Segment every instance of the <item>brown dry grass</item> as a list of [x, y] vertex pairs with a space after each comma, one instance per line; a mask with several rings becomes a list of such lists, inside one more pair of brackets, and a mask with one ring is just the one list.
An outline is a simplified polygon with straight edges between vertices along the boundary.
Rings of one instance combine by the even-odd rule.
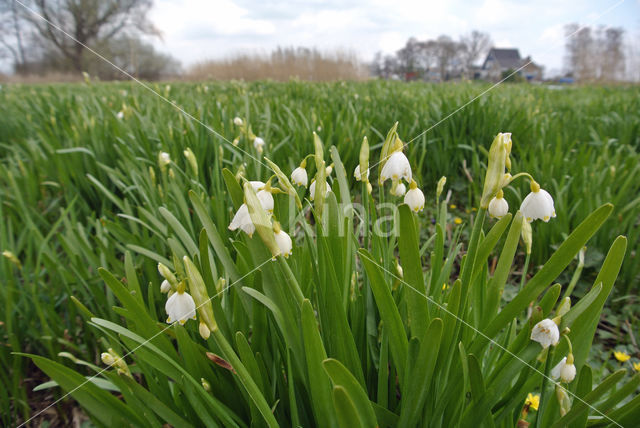
[[313, 81], [356, 80], [366, 80], [369, 76], [369, 72], [366, 66], [353, 52], [338, 51], [327, 53], [315, 49], [297, 48], [279, 48], [270, 54], [238, 54], [225, 59], [204, 61], [193, 66], [188, 70], [184, 77], [189, 80], [229, 80], [234, 79], [253, 80], [270, 79], [280, 81], [284, 81], [294, 78]]
[[50, 72], [52, 73], [36, 74], [28, 74], [24, 75], [20, 74], [16, 74], [8, 75], [0, 74], [0, 82], [3, 83], [37, 84], [48, 83], [71, 83], [82, 82], [85, 78], [80, 74], [62, 73]]

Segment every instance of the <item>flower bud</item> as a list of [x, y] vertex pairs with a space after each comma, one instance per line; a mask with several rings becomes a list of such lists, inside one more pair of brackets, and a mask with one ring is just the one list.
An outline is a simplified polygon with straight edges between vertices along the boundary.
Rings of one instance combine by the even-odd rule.
[[211, 392], [211, 387], [208, 381], [207, 381], [203, 378], [201, 378], [201, 384], [204, 390], [208, 392]]
[[263, 158], [267, 164], [272, 170], [278, 179], [278, 182], [281, 188], [289, 195], [295, 198], [296, 204], [299, 209], [301, 209], [302, 205], [298, 194], [286, 175], [282, 171], [277, 164], [272, 161], [266, 157]]
[[238, 126], [242, 126], [243, 124], [243, 120], [239, 117], [235, 117], [233, 120], [234, 125]]
[[193, 172], [196, 177], [198, 176], [198, 167], [197, 160], [194, 153], [193, 152], [190, 148], [188, 148], [182, 152], [189, 163], [191, 168]]
[[[209, 336], [210, 330], [216, 330], [217, 326], [214, 315], [211, 300], [208, 295], [205, 283], [200, 273], [195, 265], [188, 256], [184, 256], [183, 259], [186, 275], [188, 279], [190, 287], [189, 287], [199, 315], [200, 315], [200, 326], [199, 330], [202, 337], [206, 340]], [[206, 329], [206, 331], [203, 330], [203, 324]]]
[[171, 292], [171, 285], [168, 280], [167, 281], [166, 279], [162, 281], [160, 288], [161, 293], [168, 293], [170, 290]]
[[201, 321], [199, 324], [199, 333], [204, 340], [207, 340], [210, 336], [211, 331], [210, 330], [204, 321]]
[[110, 353], [106, 352], [103, 352], [101, 355], [101, 359], [104, 364], [109, 366], [113, 366], [114, 365], [116, 361], [114, 357]]
[[497, 193], [500, 189], [505, 172], [506, 161], [511, 143], [511, 133], [499, 133], [494, 139], [490, 148], [489, 152], [487, 169], [484, 182], [483, 192], [481, 200], [481, 208], [487, 209], [490, 201]]
[[447, 180], [445, 176], [442, 176], [439, 180], [437, 184], [437, 190], [436, 194], [438, 199], [440, 197], [444, 189], [445, 183], [446, 185], [446, 180]]
[[172, 287], [176, 287], [178, 283], [177, 279], [175, 276], [168, 267], [161, 263], [158, 263], [158, 270], [162, 277], [168, 281]]

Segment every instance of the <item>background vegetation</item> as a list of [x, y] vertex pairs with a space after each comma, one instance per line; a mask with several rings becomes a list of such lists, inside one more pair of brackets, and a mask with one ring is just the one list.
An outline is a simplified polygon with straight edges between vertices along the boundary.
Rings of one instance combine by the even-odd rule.
[[[83, 85], [3, 86], [0, 92], [0, 251], [11, 251], [0, 262], [2, 328], [0, 408], [9, 409], [3, 424], [27, 417], [36, 400], [52, 399], [51, 392], [32, 393], [33, 388], [44, 381], [28, 360], [11, 352], [35, 353], [72, 365], [61, 351], [96, 364], [105, 345], [82, 320], [72, 295], [98, 317], [118, 322], [119, 317], [110, 308], [117, 300], [98, 275], [97, 267], [105, 267], [118, 278], [126, 277], [123, 261], [125, 250], [135, 255], [135, 267], [143, 285], [158, 290], [156, 264], [172, 250], [161, 206], [178, 213], [188, 229], [194, 229], [186, 195], [189, 188], [213, 196], [210, 215], [225, 239], [231, 214], [228, 200], [220, 169], [244, 160], [253, 178], [268, 179], [269, 172], [197, 123], [185, 117], [155, 95], [134, 84], [87, 84]], [[313, 151], [312, 131], [317, 131], [327, 146], [335, 144], [348, 172], [357, 164], [362, 136], [367, 136], [376, 155], [388, 127], [399, 119], [401, 137], [411, 142], [406, 152], [428, 200], [433, 200], [437, 180], [445, 174], [451, 194], [447, 196], [449, 234], [456, 217], [468, 223], [480, 196], [486, 151], [494, 135], [503, 130], [514, 133], [513, 169], [530, 172], [554, 195], [558, 217], [546, 225], [534, 224], [531, 274], [586, 216], [606, 201], [615, 204], [613, 213], [587, 246], [584, 273], [573, 294], [583, 296], [615, 235], [626, 234], [630, 245], [601, 326], [594, 355], [602, 375], [619, 366], [611, 357], [612, 348], [629, 352], [637, 363], [640, 354], [632, 333], [639, 330], [637, 294], [640, 271], [638, 248], [640, 204], [640, 91], [637, 87], [557, 88], [502, 85], [432, 129], [428, 128], [487, 87], [472, 84], [432, 85], [385, 82], [349, 83], [228, 83], [153, 85], [154, 89], [230, 140], [237, 134], [231, 120], [236, 116], [246, 117], [255, 133], [266, 140], [265, 154], [289, 173], [305, 155]], [[160, 151], [168, 152], [175, 163], [175, 181], [157, 173], [154, 182], [151, 174]], [[507, 188], [506, 199], [515, 208], [528, 190], [526, 182]], [[192, 175], [182, 153], [189, 146], [201, 165], [197, 178]], [[162, 298], [152, 296], [159, 319], [164, 316]], [[436, 212], [424, 212], [420, 217], [427, 225]]]

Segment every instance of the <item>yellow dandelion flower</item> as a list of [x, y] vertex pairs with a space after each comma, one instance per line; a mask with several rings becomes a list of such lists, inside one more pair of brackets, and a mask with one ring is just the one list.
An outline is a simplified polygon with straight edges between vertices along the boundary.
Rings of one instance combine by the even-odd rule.
[[616, 359], [620, 362], [625, 362], [629, 360], [631, 358], [630, 355], [629, 355], [624, 352], [618, 351], [614, 351], [614, 355]]
[[463, 221], [462, 220], [460, 217], [456, 217], [454, 218], [454, 222], [457, 226], [458, 225], [462, 224]]
[[450, 204], [449, 208], [452, 209], [452, 210], [457, 208], [458, 207], [454, 204]]
[[447, 285], [448, 284], [444, 283], [443, 282], [442, 291], [445, 291], [447, 287]]
[[633, 369], [636, 371], [640, 371], [640, 362], [636, 363], [632, 363]]
[[528, 405], [530, 409], [532, 409], [537, 411], [539, 406], [540, 401], [540, 397], [537, 393], [536, 395], [529, 393], [525, 402], [525, 405]]

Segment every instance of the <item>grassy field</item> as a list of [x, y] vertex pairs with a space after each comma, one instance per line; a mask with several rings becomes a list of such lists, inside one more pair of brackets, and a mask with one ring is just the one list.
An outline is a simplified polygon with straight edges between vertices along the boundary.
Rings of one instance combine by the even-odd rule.
[[[4, 86], [0, 89], [0, 250], [5, 252], [0, 265], [1, 342], [0, 401], [4, 426], [27, 420], [42, 404], [63, 395], [50, 384], [31, 391], [53, 376], [67, 392], [80, 382], [69, 367], [88, 377], [99, 370], [101, 353], [112, 347], [120, 356], [137, 346], [137, 337], [150, 338], [166, 318], [157, 265], [163, 263], [193, 285], [201, 274], [211, 297], [227, 283], [242, 283], [212, 301], [222, 336], [201, 341], [195, 321], [170, 329], [152, 341], [158, 352], [143, 347], [128, 357], [133, 378], [108, 372], [73, 395], [99, 426], [118, 423], [105, 408], [143, 426], [173, 420], [172, 424], [273, 425], [313, 425], [326, 419], [335, 424], [376, 419], [381, 426], [416, 424], [416, 416], [470, 425], [475, 410], [489, 406], [496, 426], [509, 426], [522, 416], [522, 394], [538, 390], [545, 413], [533, 420], [542, 426], [563, 414], [543, 378], [529, 382], [505, 355], [479, 346], [477, 337], [441, 312], [429, 310], [427, 332], [408, 321], [415, 310], [403, 286], [389, 273], [368, 265], [361, 246], [394, 272], [399, 255], [406, 279], [449, 308], [456, 290], [469, 291], [469, 306], [457, 315], [535, 365], [537, 354], [486, 318], [489, 295], [475, 289], [496, 287], [496, 272], [503, 275], [497, 306], [519, 309], [501, 326], [524, 327], [537, 306], [546, 315], [569, 286], [573, 301], [583, 298], [585, 307], [608, 297], [593, 290], [617, 273], [606, 256], [618, 234], [628, 237], [619, 276], [604, 308], [590, 315], [600, 327], [594, 335], [575, 333], [579, 377], [569, 389], [620, 422], [636, 416], [638, 379], [629, 363], [638, 363], [640, 354], [632, 332], [639, 329], [638, 311], [640, 208], [640, 87], [565, 87], [501, 85], [444, 121], [439, 121], [489, 87], [475, 84], [432, 85], [394, 82], [330, 83], [224, 83], [152, 85], [153, 89], [198, 120], [188, 118], [157, 96], [135, 84]], [[314, 148], [313, 131], [322, 139], [326, 164], [334, 164], [330, 183], [338, 198], [349, 194], [365, 206], [365, 236], [312, 237], [320, 222], [296, 223], [292, 198], [276, 194], [275, 214], [294, 240], [294, 255], [253, 272], [268, 256], [267, 245], [226, 229], [243, 198], [240, 178], [267, 181], [273, 174], [260, 155], [272, 160], [288, 175]], [[503, 223], [477, 221], [490, 143], [499, 132], [512, 132], [512, 171], [529, 173], [554, 197], [557, 216], [548, 223], [534, 222], [531, 261], [520, 245], [503, 268], [501, 247], [519, 238], [499, 235], [481, 268], [463, 261]], [[403, 239], [373, 237], [370, 224], [379, 213], [372, 200], [399, 203], [377, 186], [378, 168], [372, 169], [373, 194], [352, 179], [365, 135], [371, 148], [370, 165], [377, 164], [388, 130], [396, 121], [414, 177], [426, 195], [426, 209], [417, 215], [399, 210], [400, 235], [414, 237], [421, 253], [409, 257]], [[425, 406], [421, 391], [457, 398], [469, 382], [474, 395], [485, 388], [497, 401], [477, 399], [451, 407], [441, 400]], [[474, 363], [463, 359], [465, 385], [452, 387], [445, 381], [455, 368], [443, 360], [460, 345], [462, 356], [475, 349]], [[625, 378], [625, 393], [585, 398], [594, 380]], [[442, 350], [422, 372], [405, 373], [421, 351], [418, 341]], [[518, 180], [503, 190], [517, 222], [516, 209], [529, 190], [528, 180]], [[576, 249], [549, 282], [536, 280], [569, 244]], [[239, 115], [266, 143], [261, 155], [232, 122]], [[167, 407], [163, 414], [147, 413], [144, 387]], [[577, 256], [580, 226], [591, 230], [582, 264]], [[355, 224], [353, 216], [336, 215], [327, 228]], [[375, 283], [384, 277], [393, 306], [381, 296]], [[324, 365], [305, 356], [313, 351], [335, 358]], [[614, 205], [610, 215], [597, 222], [594, 218], [608, 201]], [[613, 349], [632, 355], [626, 365], [611, 357]], [[201, 272], [194, 277], [181, 259], [187, 255]], [[535, 291], [521, 308], [518, 299], [531, 283]], [[411, 374], [431, 379], [429, 386], [411, 384]], [[62, 422], [68, 412], [64, 401], [53, 406]], [[436, 184], [442, 175], [448, 177], [443, 195], [436, 195]], [[127, 405], [113, 403], [107, 390], [117, 390]], [[201, 379], [207, 379], [211, 393], [194, 392]], [[159, 152], [168, 152], [172, 163], [160, 167]], [[329, 376], [316, 383], [311, 379], [324, 367]], [[295, 298], [270, 286], [285, 283]], [[182, 152], [189, 148], [196, 159], [195, 169]], [[393, 340], [402, 327], [410, 342]], [[333, 409], [334, 402], [354, 402], [353, 407]], [[213, 363], [204, 356], [205, 349], [221, 357]], [[437, 330], [443, 329], [442, 342], [430, 343]], [[415, 228], [407, 229], [408, 215], [416, 216]], [[28, 358], [14, 353], [35, 354], [49, 359]], [[506, 381], [497, 374], [503, 370], [513, 376]], [[363, 394], [376, 404], [362, 405]], [[549, 363], [539, 363], [538, 370], [549, 370]], [[222, 368], [230, 362], [237, 373]]]

